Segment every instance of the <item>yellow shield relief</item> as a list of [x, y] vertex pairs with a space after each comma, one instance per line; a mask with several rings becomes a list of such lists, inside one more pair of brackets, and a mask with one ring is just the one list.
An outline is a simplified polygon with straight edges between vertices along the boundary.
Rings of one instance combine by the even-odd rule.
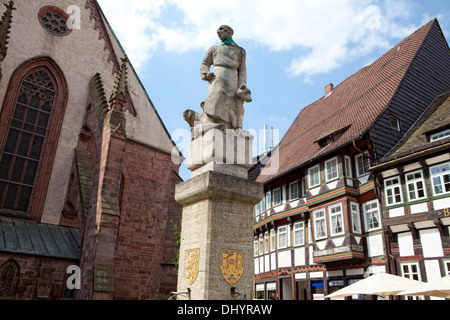
[[186, 258], [185, 277], [187, 282], [189, 286], [192, 286], [198, 278], [199, 270], [200, 249], [195, 249], [193, 250], [188, 250], [186, 253]]
[[222, 249], [220, 257], [220, 269], [223, 276], [226, 282], [231, 286], [233, 286], [239, 282], [244, 273], [245, 268], [244, 253], [243, 251], [232, 250], [228, 250]]

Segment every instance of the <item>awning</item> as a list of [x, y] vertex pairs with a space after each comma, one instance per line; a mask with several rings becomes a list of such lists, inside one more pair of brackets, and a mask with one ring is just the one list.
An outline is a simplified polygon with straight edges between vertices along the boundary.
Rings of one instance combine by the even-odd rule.
[[397, 295], [410, 296], [423, 296], [438, 297], [450, 299], [450, 275], [441, 279], [437, 279], [432, 281], [428, 283], [424, 283], [410, 289], [402, 292]]
[[375, 295], [384, 298], [391, 295], [395, 295], [403, 291], [421, 284], [421, 282], [397, 276], [385, 273], [379, 273], [355, 283], [331, 294], [324, 298], [336, 298], [362, 294], [369, 295]]

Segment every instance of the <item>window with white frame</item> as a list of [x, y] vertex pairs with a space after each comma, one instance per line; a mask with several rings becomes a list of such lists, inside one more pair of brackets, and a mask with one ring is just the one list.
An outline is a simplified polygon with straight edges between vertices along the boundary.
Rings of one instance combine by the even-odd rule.
[[268, 210], [272, 208], [272, 203], [271, 192], [269, 192], [271, 191], [267, 192], [266, 197], [266, 210]]
[[269, 253], [269, 234], [267, 231], [264, 236], [264, 251], [266, 254]]
[[402, 190], [402, 186], [401, 184], [400, 177], [398, 176], [384, 180], [385, 187], [386, 203], [388, 206], [403, 203]]
[[316, 165], [308, 170], [309, 184], [309, 188], [312, 188], [317, 186], [320, 185], [320, 165]]
[[323, 239], [327, 237], [327, 227], [325, 210], [323, 209], [318, 211], [314, 212], [314, 228], [315, 240], [318, 240]]
[[342, 206], [340, 203], [339, 205], [331, 206], [329, 207], [329, 211], [331, 223], [331, 228], [330, 233], [331, 231], [331, 236], [335, 236], [344, 234], [345, 233], [344, 226], [344, 220]]
[[370, 163], [369, 158], [367, 153], [362, 154], [358, 155], [357, 155], [355, 159], [356, 159], [356, 163], [357, 175], [359, 177], [367, 174], [370, 166]]
[[430, 137], [430, 142], [431, 142], [443, 139], [450, 136], [450, 129], [446, 129], [448, 130], [445, 130], [435, 134], [432, 134]]
[[313, 231], [312, 233], [313, 227], [313, 223], [312, 219], [308, 219], [306, 228], [304, 229], [309, 230], [310, 230], [310, 232], [306, 232], [307, 239], [306, 240], [307, 243], [312, 243], [313, 241]]
[[391, 128], [392, 128], [400, 132], [401, 130], [400, 124], [400, 120], [396, 117], [392, 116], [390, 116], [390, 122]]
[[421, 278], [419, 264], [418, 262], [414, 262], [412, 263], [405, 263], [401, 265], [402, 275], [404, 278], [413, 279], [411, 280], [421, 281]]
[[264, 196], [262, 200], [260, 203], [260, 210], [261, 214], [265, 212], [266, 210], [266, 201]]
[[412, 201], [422, 199], [426, 197], [425, 184], [425, 182], [423, 177], [423, 173], [420, 169], [420, 171], [411, 172], [406, 174], [406, 181], [409, 201]]
[[303, 177], [301, 181], [301, 196], [304, 197], [306, 196], [306, 177]]
[[300, 182], [296, 181], [289, 184], [289, 201], [291, 201], [295, 200], [299, 198], [299, 183]]
[[444, 265], [444, 268], [445, 276], [450, 276], [450, 260], [445, 260], [443, 261]]
[[257, 218], [260, 216], [260, 204], [257, 204], [254, 209], [254, 213], [256, 219]]
[[276, 234], [275, 229], [271, 229], [270, 234], [270, 251], [272, 252], [276, 250]]
[[293, 225], [294, 240], [294, 246], [301, 246], [305, 245], [305, 223], [303, 222], [298, 222]]
[[346, 177], [351, 178], [353, 178], [352, 170], [352, 166], [351, 157], [347, 156], [344, 157], [345, 167], [345, 173]]
[[278, 245], [278, 249], [288, 248], [288, 226], [283, 226], [278, 228], [278, 242], [277, 240]]
[[333, 180], [337, 179], [339, 177], [339, 173], [338, 160], [336, 157], [325, 162], [325, 166], [326, 180], [327, 182]]
[[276, 188], [278, 189], [273, 190], [273, 206], [275, 207], [279, 205], [281, 205], [282, 201], [282, 192], [281, 188]]
[[362, 232], [361, 219], [360, 215], [360, 211], [359, 204], [354, 202], [351, 202], [350, 205], [351, 212], [352, 228], [352, 232], [359, 234], [363, 233]]
[[258, 256], [258, 251], [259, 253], [258, 246], [258, 237], [255, 237], [254, 240], [254, 255], [255, 257]]
[[263, 234], [260, 234], [259, 239], [259, 255], [263, 255], [264, 251], [264, 238]]
[[433, 185], [434, 195], [438, 195], [450, 193], [450, 162], [449, 162], [430, 168], [432, 185]]
[[371, 201], [363, 204], [363, 211], [365, 223], [365, 228], [367, 232], [368, 232], [381, 228], [381, 217], [379, 209], [379, 205], [377, 200], [373, 201]]

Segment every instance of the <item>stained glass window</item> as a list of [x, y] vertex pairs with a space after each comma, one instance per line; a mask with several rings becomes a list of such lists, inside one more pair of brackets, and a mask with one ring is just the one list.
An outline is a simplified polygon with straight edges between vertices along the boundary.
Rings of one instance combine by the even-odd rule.
[[28, 212], [29, 206], [44, 143], [55, 97], [55, 86], [48, 74], [43, 70], [35, 70], [22, 80], [10, 124], [7, 137], [0, 161], [0, 208], [21, 212]]

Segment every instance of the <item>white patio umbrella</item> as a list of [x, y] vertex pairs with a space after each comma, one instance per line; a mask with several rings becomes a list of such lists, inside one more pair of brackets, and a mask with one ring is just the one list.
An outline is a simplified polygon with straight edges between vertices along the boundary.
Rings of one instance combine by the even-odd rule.
[[407, 296], [424, 296], [437, 297], [446, 298], [450, 299], [450, 276], [448, 276], [443, 278], [434, 280], [427, 283], [423, 283], [415, 287], [409, 289], [405, 291], [398, 293], [398, 295]]
[[395, 295], [410, 288], [416, 287], [422, 283], [422, 282], [385, 273], [378, 273], [335, 292], [325, 297], [326, 298], [339, 298], [362, 294], [369, 295], [375, 295], [384, 298], [393, 295]]

